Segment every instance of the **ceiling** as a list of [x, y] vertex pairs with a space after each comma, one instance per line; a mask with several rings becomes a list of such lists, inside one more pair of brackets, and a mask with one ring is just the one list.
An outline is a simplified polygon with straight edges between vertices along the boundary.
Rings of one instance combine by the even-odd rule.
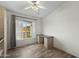
[[13, 11], [24, 14], [31, 16], [43, 18], [47, 16], [49, 14], [59, 6], [64, 2], [60, 1], [40, 1], [40, 5], [44, 6], [46, 9], [40, 9], [39, 12], [39, 16], [38, 13], [34, 12], [32, 9], [24, 10], [24, 7], [29, 7], [31, 5], [26, 1], [0, 1], [0, 5], [12, 11]]

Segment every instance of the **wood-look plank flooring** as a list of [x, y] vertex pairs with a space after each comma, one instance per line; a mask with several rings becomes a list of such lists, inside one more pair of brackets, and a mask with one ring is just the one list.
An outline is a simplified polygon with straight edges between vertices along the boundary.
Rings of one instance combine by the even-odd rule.
[[35, 44], [27, 46], [26, 46], [14, 49], [8, 50], [8, 55], [11, 55], [7, 57], [14, 58], [73, 58], [75, 57], [69, 54], [67, 54], [67, 53], [55, 48], [50, 49], [46, 49], [43, 45], [44, 44]]

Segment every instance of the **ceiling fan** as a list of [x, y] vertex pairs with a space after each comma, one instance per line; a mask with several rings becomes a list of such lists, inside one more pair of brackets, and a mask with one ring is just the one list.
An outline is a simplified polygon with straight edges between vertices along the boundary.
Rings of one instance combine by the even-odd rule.
[[29, 1], [28, 3], [32, 5], [28, 7], [23, 8], [26, 10], [31, 9], [35, 11], [38, 11], [38, 9], [47, 9], [39, 4], [41, 2], [39, 1]]

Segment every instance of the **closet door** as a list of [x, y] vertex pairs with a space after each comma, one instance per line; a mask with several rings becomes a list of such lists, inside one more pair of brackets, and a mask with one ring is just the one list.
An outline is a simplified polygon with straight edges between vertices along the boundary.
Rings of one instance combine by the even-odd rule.
[[7, 49], [7, 21], [6, 18], [7, 20], [6, 15], [6, 10], [2, 7], [0, 5], [0, 57], [5, 57]]
[[4, 50], [4, 12], [2, 7], [0, 7], [0, 56], [1, 58]]

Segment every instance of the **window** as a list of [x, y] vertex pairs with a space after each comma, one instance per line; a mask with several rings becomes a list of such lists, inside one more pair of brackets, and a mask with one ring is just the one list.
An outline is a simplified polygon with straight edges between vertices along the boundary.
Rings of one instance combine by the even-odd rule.
[[21, 20], [16, 20], [16, 39], [18, 40], [31, 39], [32, 37], [32, 22], [25, 21]]

